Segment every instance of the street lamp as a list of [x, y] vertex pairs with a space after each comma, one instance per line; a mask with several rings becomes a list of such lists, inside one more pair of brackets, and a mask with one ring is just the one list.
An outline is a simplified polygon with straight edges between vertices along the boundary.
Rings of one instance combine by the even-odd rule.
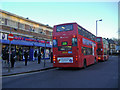
[[97, 36], [97, 23], [98, 21], [102, 21], [102, 19], [98, 20], [96, 20], [96, 38]]
[[46, 51], [46, 46], [47, 40], [45, 38], [45, 49], [44, 60], [44, 68], [46, 63], [45, 61]]

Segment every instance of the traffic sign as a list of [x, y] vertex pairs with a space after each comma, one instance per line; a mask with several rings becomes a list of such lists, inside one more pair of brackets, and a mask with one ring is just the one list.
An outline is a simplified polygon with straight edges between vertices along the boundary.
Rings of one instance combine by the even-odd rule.
[[11, 42], [14, 38], [13, 33], [12, 35], [11, 32], [8, 36], [8, 38]]

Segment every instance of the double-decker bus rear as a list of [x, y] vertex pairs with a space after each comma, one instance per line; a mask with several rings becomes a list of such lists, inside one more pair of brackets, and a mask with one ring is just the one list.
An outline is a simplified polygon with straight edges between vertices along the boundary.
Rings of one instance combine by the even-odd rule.
[[78, 58], [77, 45], [77, 38], [76, 27], [76, 23], [71, 23], [67, 24], [63, 24], [54, 26], [53, 35], [53, 66], [56, 67], [79, 67], [76, 62], [77, 62]]
[[92, 34], [78, 25], [77, 23], [66, 23], [68, 24], [63, 24], [54, 26], [53, 33], [53, 66], [56, 67], [85, 67], [96, 62], [97, 62], [97, 58], [96, 58], [97, 56], [96, 51], [97, 47], [96, 42], [96, 37]]
[[101, 37], [97, 37], [97, 44], [98, 50], [97, 48], [98, 59], [99, 61], [103, 61], [108, 60], [109, 56], [109, 52], [108, 41]]

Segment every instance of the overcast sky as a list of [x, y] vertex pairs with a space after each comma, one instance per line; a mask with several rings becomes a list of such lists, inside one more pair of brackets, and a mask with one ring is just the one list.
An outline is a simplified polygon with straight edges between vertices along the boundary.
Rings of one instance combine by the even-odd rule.
[[[102, 19], [102, 21], [99, 21], [98, 24], [98, 36], [108, 38], [118, 38], [118, 2], [89, 2], [85, 1], [87, 2], [1, 2], [1, 6], [0, 7], [1, 9], [18, 15], [26, 18], [27, 17], [32, 20], [45, 24], [50, 24], [48, 25], [53, 26], [55, 25], [64, 23], [75, 22], [82, 26], [82, 27], [86, 28], [86, 29], [94, 34], [96, 34], [96, 20]], [[72, 1], [74, 0], [70, 0]]]

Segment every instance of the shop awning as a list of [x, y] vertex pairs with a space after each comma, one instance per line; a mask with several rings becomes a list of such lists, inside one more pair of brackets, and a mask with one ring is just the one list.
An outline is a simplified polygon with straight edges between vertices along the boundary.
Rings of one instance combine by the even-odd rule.
[[[20, 45], [33, 46], [45, 47], [45, 44], [36, 42], [28, 42], [30, 41], [26, 42], [28, 41], [22, 41], [15, 40], [11, 41], [11, 44], [16, 45]], [[9, 40], [1, 40], [0, 39], [1, 43], [5, 44], [9, 44]], [[52, 45], [46, 44], [46, 47], [50, 47], [51, 49]]]

